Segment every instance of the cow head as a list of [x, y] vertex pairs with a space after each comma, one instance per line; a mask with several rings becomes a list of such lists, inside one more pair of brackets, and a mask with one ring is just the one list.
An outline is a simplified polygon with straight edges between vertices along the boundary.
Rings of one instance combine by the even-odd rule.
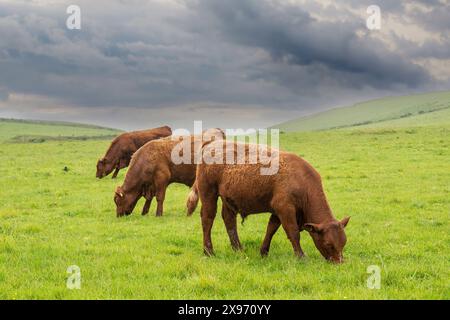
[[125, 215], [130, 215], [134, 209], [138, 201], [142, 195], [142, 190], [137, 190], [125, 191], [121, 186], [117, 187], [115, 192], [114, 201], [116, 205], [116, 212], [118, 218]]
[[340, 221], [333, 221], [316, 224], [312, 223], [306, 223], [303, 228], [309, 232], [317, 248], [325, 259], [335, 263], [343, 263], [343, 249], [346, 243], [346, 237], [344, 229], [348, 223], [350, 217], [347, 217]]
[[116, 163], [106, 158], [101, 158], [103, 159], [99, 159], [97, 163], [97, 168], [96, 177], [100, 179], [110, 174], [116, 167]]

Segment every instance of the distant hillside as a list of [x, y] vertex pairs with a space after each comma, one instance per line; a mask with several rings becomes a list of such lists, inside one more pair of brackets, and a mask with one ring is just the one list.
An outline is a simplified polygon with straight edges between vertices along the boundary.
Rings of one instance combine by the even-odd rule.
[[332, 129], [337, 128], [360, 127], [404, 126], [414, 126], [440, 124], [450, 124], [450, 91], [443, 91], [424, 94], [396, 97], [388, 97], [360, 103], [347, 107], [338, 108], [293, 120], [277, 125], [272, 128], [278, 128], [283, 131], [308, 131]]
[[52, 121], [9, 119], [4, 119], [0, 118], [0, 142], [42, 142], [52, 140], [78, 140], [110, 138], [116, 135], [122, 131], [115, 129], [92, 125], [66, 122]]
[[45, 125], [60, 126], [78, 127], [82, 128], [97, 129], [105, 130], [120, 131], [120, 130], [113, 128], [106, 127], [90, 124], [79, 123], [64, 121], [58, 121], [40, 120], [18, 119], [4, 118], [0, 118], [0, 123], [4, 122], [11, 123], [37, 124]]

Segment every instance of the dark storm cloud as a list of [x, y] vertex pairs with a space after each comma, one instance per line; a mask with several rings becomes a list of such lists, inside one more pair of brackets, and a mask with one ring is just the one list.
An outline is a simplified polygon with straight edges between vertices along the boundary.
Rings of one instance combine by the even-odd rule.
[[446, 59], [450, 59], [450, 38], [445, 38], [438, 40], [427, 40], [420, 44], [417, 44], [411, 41], [404, 39], [397, 38], [397, 43], [402, 45], [403, 50], [407, 50], [411, 58], [427, 58]]
[[383, 13], [403, 22], [408, 20], [425, 30], [432, 30], [436, 37], [419, 44], [400, 36], [391, 36], [387, 43], [365, 28], [365, 11], [371, 1], [349, 1], [338, 4], [326, 5], [313, 1], [296, 4], [283, 1], [253, 0], [94, 1], [83, 0], [77, 1], [82, 9], [82, 30], [76, 31], [65, 28], [66, 8], [72, 1], [5, 1], [0, 1], [0, 101], [7, 101], [13, 94], [34, 96], [73, 108], [84, 108], [84, 113], [92, 112], [97, 118], [99, 110], [118, 108], [124, 110], [173, 108], [180, 114], [198, 112], [200, 116], [214, 119], [217, 115], [217, 107], [210, 110], [204, 106], [220, 106], [221, 115], [232, 120], [238, 109], [255, 113], [256, 106], [267, 109], [272, 118], [275, 110], [309, 110], [387, 94], [426, 90], [438, 84], [426, 68], [415, 63], [416, 58], [448, 59], [448, 32], [447, 5], [440, 1], [411, 1], [426, 8], [427, 14], [400, 1], [377, 1]]
[[[7, 5], [0, 6], [0, 11], [5, 13], [0, 20], [0, 32], [3, 39], [0, 43], [1, 61], [0, 85], [12, 91], [55, 97], [74, 105], [85, 106], [120, 106], [155, 107], [194, 103], [198, 101], [214, 101], [245, 104], [263, 101], [268, 104], [274, 102], [272, 95], [257, 91], [262, 87], [240, 79], [239, 64], [233, 62], [233, 53], [238, 60], [242, 52], [224, 44], [211, 43], [200, 34], [185, 32], [179, 22], [190, 22], [186, 10], [180, 10], [172, 17], [172, 8], [157, 9], [157, 3], [140, 12], [138, 5], [131, 7], [119, 3], [115, 6], [108, 5], [103, 12], [92, 4], [82, 6], [82, 31], [68, 31], [64, 26], [66, 15], [64, 5], [46, 12], [34, 7]], [[283, 94], [285, 100], [294, 97]]]
[[[145, 59], [135, 59], [132, 50], [123, 49], [123, 55], [119, 55], [121, 46], [133, 44], [133, 33], [122, 34], [107, 19], [101, 22], [93, 21], [93, 29], [78, 31], [69, 31], [59, 23], [66, 18], [64, 7], [62, 7], [58, 17], [51, 14], [36, 17], [30, 8], [23, 16], [11, 15], [0, 20], [0, 28], [2, 35], [0, 46], [3, 52], [3, 58], [0, 62], [2, 72], [0, 80], [4, 86], [14, 91], [45, 95], [61, 98], [75, 104], [90, 106], [115, 105], [123, 104], [144, 106], [148, 100], [148, 88], [152, 89], [152, 102], [171, 102], [167, 98], [185, 95], [192, 90], [174, 82], [164, 81], [164, 61], [158, 61], [159, 68], [152, 69], [150, 63], [145, 69]], [[110, 33], [102, 37], [105, 27], [111, 27]]]
[[323, 74], [326, 78], [331, 75], [339, 76], [340, 80], [346, 86], [370, 85], [376, 88], [385, 88], [397, 84], [415, 87], [429, 80], [427, 72], [420, 67], [404, 59], [401, 55], [391, 52], [379, 41], [370, 38], [357, 36], [356, 31], [364, 27], [364, 21], [325, 22], [316, 20], [299, 8], [288, 6], [277, 9], [270, 4], [255, 0], [247, 1], [236, 0], [222, 1], [205, 0], [201, 2], [201, 8], [205, 11], [204, 15], [213, 15], [216, 19], [218, 28], [227, 38], [244, 46], [252, 46], [268, 51], [275, 62], [304, 66], [317, 66], [317, 72], [330, 72]]

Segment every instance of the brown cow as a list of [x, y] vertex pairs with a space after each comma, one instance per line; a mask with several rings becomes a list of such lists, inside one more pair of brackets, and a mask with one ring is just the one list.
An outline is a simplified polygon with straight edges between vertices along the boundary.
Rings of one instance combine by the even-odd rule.
[[[281, 224], [293, 246], [295, 254], [300, 257], [304, 256], [300, 243], [300, 231], [307, 230], [310, 234], [317, 248], [326, 259], [338, 263], [343, 261], [343, 249], [346, 243], [345, 227], [349, 220], [349, 216], [340, 221], [335, 219], [329, 206], [323, 189], [319, 173], [306, 161], [294, 154], [267, 148], [269, 156], [278, 159], [279, 167], [277, 174], [267, 175], [261, 175], [261, 168], [265, 166], [260, 161], [251, 163], [247, 160], [253, 149], [249, 149], [249, 144], [217, 141], [205, 145], [202, 153], [219, 154], [225, 144], [228, 150], [234, 150], [235, 159], [238, 145], [245, 148], [245, 155], [246, 159], [243, 164], [199, 164], [197, 168], [196, 181], [188, 200], [188, 213], [192, 213], [196, 206], [199, 196], [202, 203], [201, 212], [204, 251], [207, 256], [213, 254], [213, 248], [211, 240], [211, 230], [216, 213], [218, 196], [222, 201], [222, 215], [233, 249], [238, 250], [242, 248], [238, 236], [236, 222], [236, 216], [239, 212], [243, 218], [251, 214], [266, 212], [271, 213], [265, 237], [260, 252], [262, 256], [268, 255], [271, 239]], [[219, 157], [224, 157], [223, 152]]]
[[[195, 180], [196, 166], [194, 158], [201, 148], [203, 140], [201, 135], [196, 136], [178, 137], [168, 137], [148, 142], [133, 155], [130, 166], [122, 186], [116, 188], [114, 200], [117, 207], [116, 212], [118, 217], [131, 214], [139, 198], [143, 196], [146, 200], [142, 213], [144, 215], [148, 213], [153, 197], [156, 197], [157, 203], [157, 207], [156, 216], [162, 216], [163, 212], [163, 204], [167, 187], [172, 183], [181, 183], [191, 187]], [[187, 162], [174, 164], [172, 157], [173, 150], [179, 150], [178, 155], [183, 155], [183, 150], [192, 150]], [[205, 140], [214, 139], [224, 139], [224, 133], [219, 129], [210, 129], [204, 132]]]
[[120, 135], [113, 140], [103, 159], [98, 160], [96, 177], [100, 179], [110, 174], [114, 169], [113, 179], [117, 177], [119, 170], [128, 166], [132, 156], [139, 148], [149, 141], [164, 137], [170, 136], [172, 132], [171, 128], [167, 126], [140, 131], [127, 132]]

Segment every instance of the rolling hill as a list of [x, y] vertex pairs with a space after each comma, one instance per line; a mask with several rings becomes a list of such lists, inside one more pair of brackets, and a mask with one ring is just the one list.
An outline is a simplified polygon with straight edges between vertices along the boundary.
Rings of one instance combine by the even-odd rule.
[[0, 142], [10, 141], [11, 142], [43, 142], [49, 140], [81, 140], [94, 139], [109, 138], [118, 134], [120, 131], [116, 129], [108, 128], [99, 126], [66, 122], [50, 121], [30, 120], [8, 119], [0, 118]]
[[416, 95], [383, 98], [355, 104], [347, 107], [337, 108], [285, 122], [274, 126], [271, 128], [278, 128], [283, 131], [310, 131], [356, 127], [365, 127], [414, 126], [418, 126], [440, 124], [438, 125], [450, 124], [450, 91], [443, 91]]

